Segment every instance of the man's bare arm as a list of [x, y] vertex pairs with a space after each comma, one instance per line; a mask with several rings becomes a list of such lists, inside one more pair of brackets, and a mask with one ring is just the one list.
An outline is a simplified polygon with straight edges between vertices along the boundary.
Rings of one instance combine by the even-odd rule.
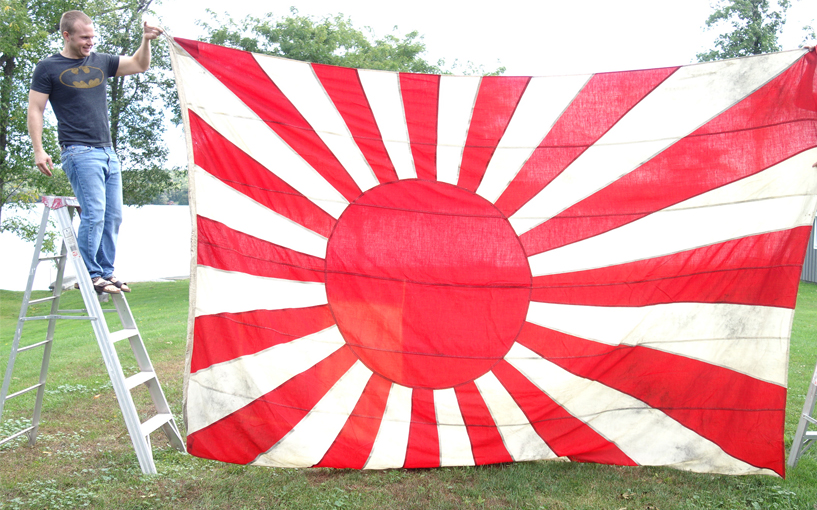
[[117, 71], [116, 76], [126, 76], [144, 72], [149, 68], [151, 59], [151, 51], [150, 42], [163, 33], [162, 29], [158, 27], [153, 27], [144, 22], [143, 29], [143, 37], [140, 46], [132, 56], [124, 56], [120, 57], [119, 65]]
[[51, 156], [44, 151], [42, 140], [44, 111], [50, 95], [30, 90], [27, 120], [28, 129], [34, 151], [35, 164], [41, 173], [51, 177], [54, 168]]

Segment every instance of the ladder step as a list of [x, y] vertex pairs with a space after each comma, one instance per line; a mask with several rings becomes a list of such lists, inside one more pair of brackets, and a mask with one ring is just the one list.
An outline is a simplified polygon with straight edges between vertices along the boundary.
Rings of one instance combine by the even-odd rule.
[[29, 427], [24, 429], [8, 437], [1, 440], [0, 441], [0, 445], [1, 445], [14, 439], [34, 429], [34, 425]]
[[39, 383], [30, 387], [11, 394], [6, 396], [6, 401], [7, 401], [17, 396], [19, 396], [42, 386], [44, 386], [44, 383]]
[[65, 257], [60, 255], [54, 255], [56, 256], [51, 256], [41, 257], [38, 259], [39, 261], [58, 260], [59, 260]]
[[133, 328], [127, 328], [111, 333], [110, 336], [111, 343], [115, 343], [122, 340], [127, 339], [138, 336], [138, 330]]
[[43, 302], [53, 301], [57, 297], [52, 295], [47, 297], [38, 299], [32, 300], [29, 301], [29, 305], [35, 304]]
[[96, 321], [97, 319], [96, 317], [86, 316], [62, 315], [48, 315], [44, 316], [37, 316], [25, 317], [18, 320], [25, 322], [29, 321], [58, 319], [61, 320], [85, 320]]
[[125, 379], [125, 385], [128, 390], [130, 390], [153, 379], [156, 377], [155, 372], [140, 372], [136, 374]]
[[172, 420], [173, 418], [172, 414], [168, 413], [163, 414], [159, 414], [149, 419], [143, 423], [141, 425], [142, 434], [146, 437], [151, 433]]
[[23, 347], [17, 349], [17, 353], [19, 353], [38, 347], [42, 346], [51, 342], [51, 340], [45, 340], [40, 342]]

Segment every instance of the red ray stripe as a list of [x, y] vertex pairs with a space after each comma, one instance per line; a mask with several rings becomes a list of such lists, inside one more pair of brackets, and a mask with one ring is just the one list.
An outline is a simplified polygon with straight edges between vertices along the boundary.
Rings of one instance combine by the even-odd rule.
[[502, 437], [486, 404], [474, 382], [455, 387], [456, 394], [472, 447], [472, 451], [476, 465], [511, 462], [514, 460], [505, 447]]
[[259, 455], [269, 450], [298, 424], [331, 388], [351, 367], [358, 360], [348, 347], [343, 347], [316, 365], [292, 378], [277, 388], [221, 420], [189, 435], [187, 441], [189, 454], [201, 457], [238, 464], [247, 464], [254, 461]]
[[817, 112], [797, 107], [799, 86], [808, 67], [802, 58], [799, 62], [755, 92], [637, 169], [593, 195], [579, 202], [543, 224], [519, 236], [527, 254], [533, 255], [603, 233], [690, 198], [757, 173], [817, 145]]
[[458, 185], [471, 191], [476, 191], [483, 177], [489, 162], [497, 147], [531, 78], [527, 77], [504, 77], [489, 76], [482, 77], [463, 152]]
[[440, 458], [439, 441], [433, 390], [415, 388], [412, 393], [412, 412], [406, 456], [403, 468], [419, 468], [440, 467]]
[[333, 444], [319, 463], [314, 467], [327, 467], [363, 469], [367, 461], [374, 444], [385, 410], [392, 383], [374, 373], [367, 384], [361, 397], [351, 415]]
[[794, 229], [748, 237], [665, 256], [608, 267], [571, 273], [534, 277], [531, 300], [540, 302], [602, 306], [641, 306], [677, 302], [726, 303], [794, 308], [802, 267], [811, 227], [799, 227]]
[[640, 346], [612, 346], [581, 339], [526, 323], [517, 341], [544, 358], [578, 376], [596, 381], [634, 397], [657, 409], [721, 447], [726, 453], [757, 467], [770, 469], [783, 476], [783, 431], [785, 415], [786, 388], [758, 380], [722, 367]]
[[195, 41], [176, 38], [175, 40], [195, 59], [228, 88], [251, 109], [294, 150], [350, 202], [354, 201], [362, 192], [331, 151], [290, 101], [265, 73], [251, 53]]
[[191, 374], [204, 368], [242, 356], [256, 353], [273, 346], [291, 341], [323, 330], [335, 324], [329, 305], [321, 305], [307, 308], [272, 310], [259, 310], [237, 313], [224, 313], [200, 316], [195, 319], [194, 328], [194, 340], [190, 370]]
[[376, 176], [380, 183], [394, 181], [398, 179], [397, 175], [382, 139], [382, 135], [378, 127], [373, 113], [360, 81], [357, 70], [348, 68], [319, 64], [312, 64], [315, 73], [344, 120], [357, 144]]
[[591, 462], [632, 466], [638, 465], [614, 444], [608, 441], [583, 422], [570, 414], [551, 399], [509, 363], [503, 360], [493, 367], [492, 371], [511, 395], [524, 413], [537, 433], [558, 456], [565, 456], [576, 462]]
[[611, 73], [602, 73], [594, 75], [568, 107], [495, 204], [507, 217], [511, 215], [546, 186], [590, 146], [602, 136], [634, 106], [679, 68], [667, 68]]
[[274, 174], [230, 142], [193, 112], [189, 110], [190, 127], [195, 163], [209, 173], [250, 198], [276, 212], [328, 238], [335, 224], [336, 220]]
[[309, 282], [325, 282], [325, 263], [322, 259], [270, 243], [229, 228], [220, 223], [201, 216], [197, 216], [197, 264], [230, 271], [241, 272], [258, 276]]
[[400, 85], [411, 148], [418, 179], [436, 180], [436, 165], [439, 89], [441, 76], [437, 75], [400, 73]]

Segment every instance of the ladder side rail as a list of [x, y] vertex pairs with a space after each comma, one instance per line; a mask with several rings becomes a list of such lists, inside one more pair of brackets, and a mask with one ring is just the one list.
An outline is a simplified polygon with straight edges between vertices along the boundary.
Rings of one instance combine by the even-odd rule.
[[808, 433], [808, 424], [814, 421], [814, 417], [815, 404], [817, 404], [817, 365], [815, 371], [809, 386], [804, 404], [803, 412], [799, 421], [793, 441], [788, 460], [788, 466], [795, 468], [801, 456], [810, 446], [815, 439], [812, 437], [815, 433]]
[[14, 338], [12, 344], [11, 351], [2, 386], [0, 389], [0, 420], [2, 420], [3, 411], [10, 385], [12, 372], [16, 359], [17, 352], [22, 334], [24, 319], [28, 312], [28, 305], [30, 300], [37, 267], [40, 261], [39, 257], [42, 247], [48, 223], [50, 208], [45, 206], [32, 259], [32, 263], [17, 325]]
[[113, 301], [117, 311], [123, 330], [128, 330], [130, 334], [128, 338], [132, 352], [133, 352], [140, 372], [152, 372], [155, 376], [155, 371], [150, 360], [145, 346], [140, 333], [134, 319], [127, 300], [122, 293], [112, 295]]
[[70, 251], [81, 293], [89, 314], [96, 319], [91, 321], [105, 365], [112, 383], [115, 394], [117, 398], [142, 471], [147, 474], [157, 474], [150, 447], [141, 433], [141, 423], [135, 409], [131, 394], [125, 386], [122, 367], [114, 346], [110, 339], [110, 333], [104, 318], [103, 311], [83, 260], [79, 252], [71, 221], [66, 208], [61, 208], [56, 210], [65, 241]]
[[60, 304], [64, 274], [67, 257], [67, 247], [64, 240], [61, 244], [60, 257], [56, 259], [57, 263], [57, 276], [54, 284], [53, 293], [54, 299], [51, 304], [50, 316], [47, 330], [39, 381], [40, 386], [37, 393], [32, 421], [32, 429], [29, 435], [29, 445], [34, 446], [38, 432], [45, 389], [45, 385], [50, 361], [51, 350], [53, 345], [54, 335]]

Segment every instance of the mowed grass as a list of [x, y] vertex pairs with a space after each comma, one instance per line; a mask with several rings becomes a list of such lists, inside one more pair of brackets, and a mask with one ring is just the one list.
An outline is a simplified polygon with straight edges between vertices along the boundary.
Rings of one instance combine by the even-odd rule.
[[[117, 509], [194, 508], [200, 509], [311, 508], [401, 508], [412, 509], [497, 508], [564, 509], [817, 509], [817, 449], [807, 452], [797, 467], [788, 471], [786, 479], [766, 476], [725, 476], [691, 473], [665, 468], [634, 468], [552, 461], [421, 470], [362, 471], [322, 469], [289, 470], [230, 465], [184, 455], [171, 448], [161, 431], [152, 436], [158, 476], [142, 475], [90, 326], [86, 321], [61, 321], [57, 328], [38, 440], [32, 448], [24, 438], [0, 447], [0, 509], [112, 508]], [[133, 284], [129, 302], [171, 407], [180, 425], [188, 304], [188, 281]], [[786, 433], [787, 455], [817, 357], [817, 285], [801, 283], [792, 336]], [[0, 368], [5, 369], [22, 299], [22, 292], [0, 291]], [[0, 423], [0, 435], [5, 437], [31, 417], [31, 397], [9, 401]], [[37, 381], [41, 350], [21, 354], [15, 369], [13, 384], [18, 390]], [[46, 322], [28, 322], [24, 329], [26, 344], [44, 339]], [[137, 369], [127, 344], [118, 346], [126, 373]], [[82, 308], [79, 291], [66, 292], [61, 308]], [[147, 393], [134, 392], [138, 408], [146, 417], [151, 410]], [[28, 315], [46, 314], [45, 304]], [[109, 324], [116, 322], [116, 314], [109, 316]]]

